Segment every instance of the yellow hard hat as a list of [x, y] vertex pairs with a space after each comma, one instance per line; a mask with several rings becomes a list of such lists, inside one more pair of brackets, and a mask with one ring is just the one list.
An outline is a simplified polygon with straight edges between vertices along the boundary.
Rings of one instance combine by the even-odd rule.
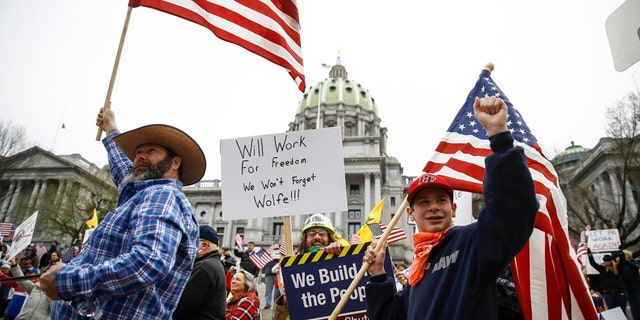
[[313, 214], [305, 220], [304, 226], [301, 231], [301, 237], [303, 238], [305, 237], [305, 233], [308, 229], [313, 228], [323, 228], [330, 232], [335, 239], [335, 233], [336, 233], [335, 229], [332, 224], [331, 220], [322, 214]]

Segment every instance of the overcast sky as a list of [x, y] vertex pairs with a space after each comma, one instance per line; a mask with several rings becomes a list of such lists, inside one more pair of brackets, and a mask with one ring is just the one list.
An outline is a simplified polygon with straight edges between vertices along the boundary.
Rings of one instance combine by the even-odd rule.
[[[640, 63], [623, 72], [615, 71], [605, 29], [605, 20], [623, 1], [571, 1], [442, 1], [302, 0], [298, 3], [301, 26], [301, 37], [307, 88], [327, 78], [329, 69], [322, 69], [322, 63], [335, 64], [338, 52], [350, 78], [370, 91], [377, 104], [383, 127], [388, 128], [388, 153], [403, 164], [405, 175], [419, 174], [459, 109], [487, 61], [496, 64], [492, 77], [518, 109], [550, 157], [572, 143], [592, 148], [605, 133], [607, 108], [635, 88], [640, 79]], [[285, 132], [293, 119], [302, 94], [284, 69], [239, 47], [216, 38], [207, 28], [153, 9], [140, 7], [133, 10], [111, 101], [121, 131], [153, 123], [165, 123], [181, 128], [198, 140], [209, 161], [205, 179], [220, 179], [220, 139]], [[78, 153], [100, 167], [107, 163], [104, 147], [96, 140], [95, 116], [105, 100], [127, 9], [126, 0], [5, 0], [0, 2], [0, 117], [25, 128], [27, 136], [45, 150], [58, 154]]]

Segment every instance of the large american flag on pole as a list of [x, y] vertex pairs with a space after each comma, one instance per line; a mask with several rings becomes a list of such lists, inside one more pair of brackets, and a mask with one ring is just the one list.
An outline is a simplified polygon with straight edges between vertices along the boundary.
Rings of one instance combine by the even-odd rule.
[[[504, 100], [509, 107], [507, 125], [515, 140], [515, 144], [524, 148], [540, 205], [534, 230], [527, 244], [511, 263], [519, 301], [526, 319], [597, 319], [598, 316], [577, 261], [574, 248], [568, 235], [566, 201], [560, 189], [556, 171], [544, 155], [535, 138], [520, 114], [492, 79], [490, 73], [491, 65], [480, 73], [478, 80], [468, 96], [465, 103], [456, 116], [423, 171], [444, 176], [456, 190], [482, 193], [482, 185], [485, 168], [483, 159], [492, 153], [486, 132], [474, 117], [473, 104], [476, 97], [495, 96]], [[545, 103], [543, 98], [539, 103]]]
[[305, 81], [300, 36], [300, 27], [296, 0], [211, 0], [207, 1], [181, 0], [129, 0], [129, 7], [143, 6], [153, 8], [185, 19], [201, 25], [212, 31], [218, 38], [238, 45], [272, 62], [285, 68], [296, 83], [300, 91], [304, 92], [306, 86]]

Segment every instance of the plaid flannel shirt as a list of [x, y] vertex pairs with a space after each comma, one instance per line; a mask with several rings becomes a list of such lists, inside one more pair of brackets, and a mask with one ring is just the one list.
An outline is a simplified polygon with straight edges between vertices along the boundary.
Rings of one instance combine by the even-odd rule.
[[[199, 234], [195, 212], [182, 190], [182, 182], [172, 179], [138, 181], [121, 185], [124, 176], [131, 171], [132, 163], [111, 139], [118, 133], [111, 133], [103, 141], [108, 153], [112, 176], [120, 191], [117, 209], [108, 214], [95, 230], [80, 254], [56, 274], [55, 285], [58, 295], [65, 300], [72, 300], [78, 297], [85, 297], [96, 302], [103, 313], [102, 319], [170, 319], [190, 274], [198, 246]], [[83, 319], [67, 301], [55, 301], [52, 307], [51, 319]]]

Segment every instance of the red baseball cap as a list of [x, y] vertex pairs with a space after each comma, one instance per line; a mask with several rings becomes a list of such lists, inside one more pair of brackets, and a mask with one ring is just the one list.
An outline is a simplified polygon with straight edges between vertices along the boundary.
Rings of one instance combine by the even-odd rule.
[[431, 174], [423, 174], [416, 178], [410, 185], [408, 191], [407, 201], [411, 204], [416, 194], [420, 191], [426, 188], [438, 188], [443, 190], [447, 192], [451, 199], [453, 199], [453, 189], [450, 185], [448, 181], [443, 177]]

